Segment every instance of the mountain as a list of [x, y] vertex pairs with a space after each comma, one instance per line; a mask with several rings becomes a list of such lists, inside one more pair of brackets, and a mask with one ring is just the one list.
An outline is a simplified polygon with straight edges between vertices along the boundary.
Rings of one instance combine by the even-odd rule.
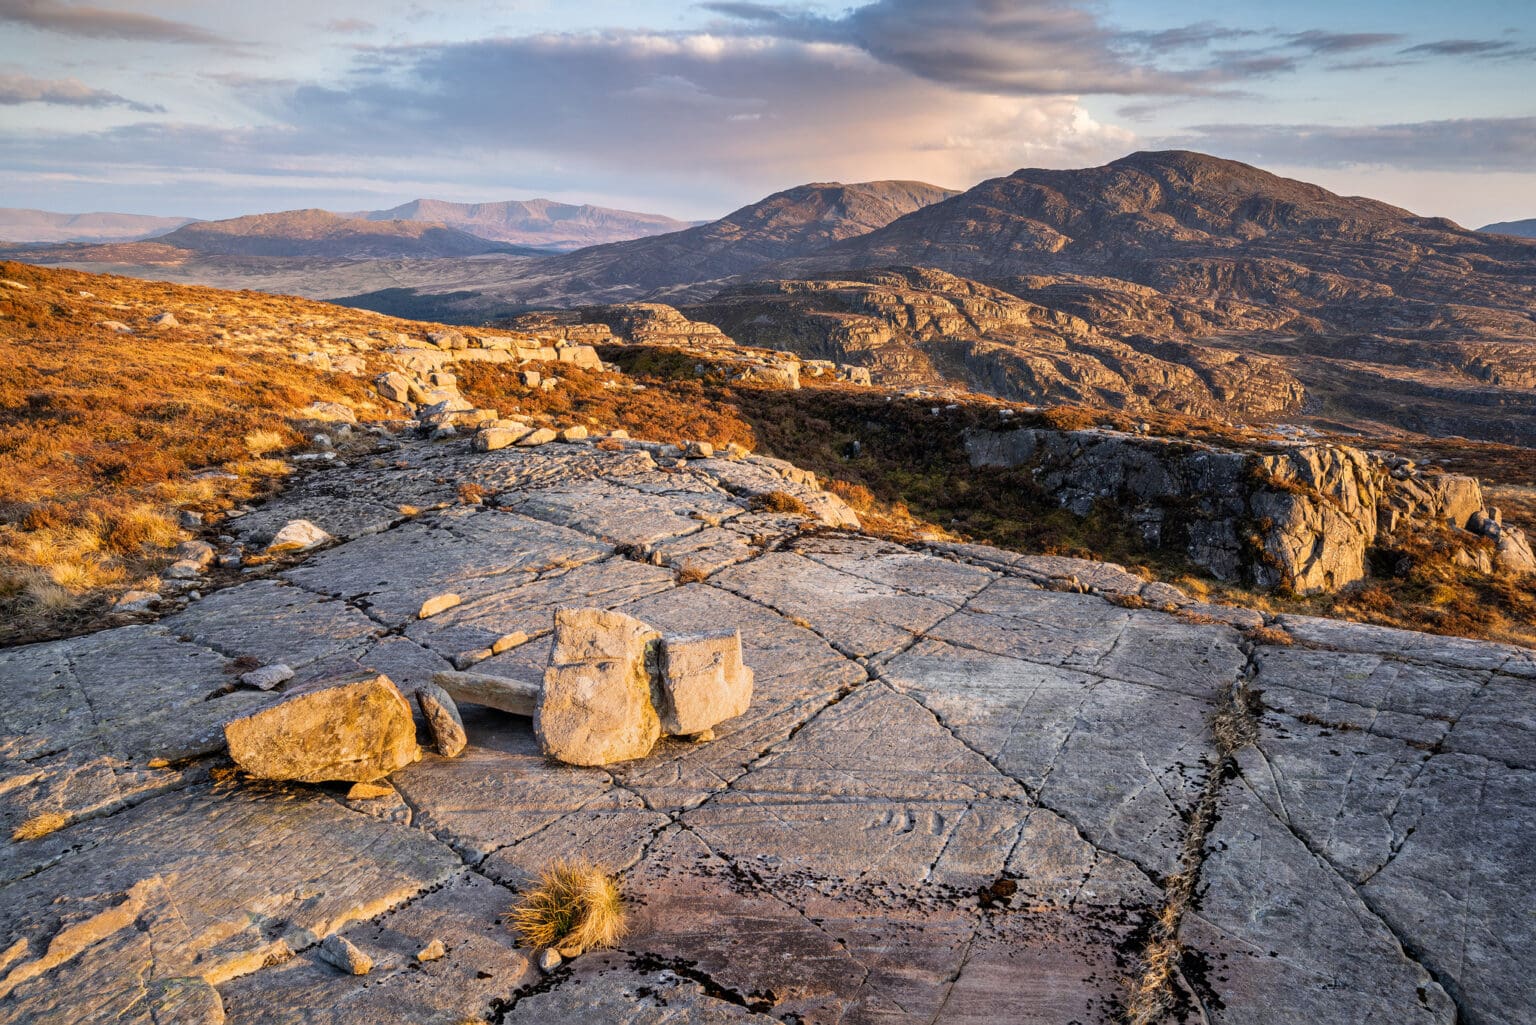
[[1470, 231], [1442, 218], [1423, 218], [1376, 200], [1346, 197], [1240, 163], [1186, 151], [1136, 153], [1101, 167], [1075, 170], [1022, 169], [778, 269], [774, 276], [799, 277], [807, 272], [893, 265], [922, 265], [1000, 285], [1028, 298], [1036, 277], [1088, 276], [1148, 286], [1174, 301], [1195, 303], [1209, 330], [1269, 325], [1297, 330], [1383, 331], [1421, 338], [1515, 337], [1536, 340], [1536, 243]]
[[308, 209], [192, 223], [158, 238], [158, 243], [207, 256], [272, 257], [316, 257], [340, 260], [415, 257], [464, 257], [492, 253], [511, 253], [521, 251], [507, 244], [490, 241], [441, 224], [404, 220], [372, 221], [346, 217], [318, 209]]
[[698, 222], [684, 222], [666, 216], [593, 206], [566, 204], [544, 199], [467, 204], [428, 199], [419, 199], [393, 208], [345, 215], [372, 221], [402, 220], [439, 223], [490, 240], [562, 251], [683, 230]]
[[72, 214], [20, 208], [0, 208], [0, 239], [20, 243], [62, 243], [69, 242], [92, 243], [142, 240], [171, 231], [195, 219], [184, 217], [161, 217], [105, 212]]
[[1536, 238], [1536, 218], [1524, 219], [1524, 220], [1497, 222], [1486, 225], [1477, 230], [1482, 232], [1509, 235], [1528, 238]]
[[[884, 181], [854, 184], [814, 183], [779, 192], [711, 223], [663, 235], [598, 246], [504, 268], [505, 277], [483, 276], [475, 282], [473, 291], [458, 299], [460, 316], [475, 320], [493, 311], [537, 307], [561, 307], [665, 297], [708, 296], [727, 280], [751, 273], [768, 264], [815, 253], [839, 241], [861, 235], [956, 193], [922, 182]], [[342, 301], [389, 313], [410, 316], [422, 301], [433, 302], [429, 293], [395, 289], [382, 294], [352, 296]], [[436, 317], [450, 316], [440, 305], [432, 305]]]

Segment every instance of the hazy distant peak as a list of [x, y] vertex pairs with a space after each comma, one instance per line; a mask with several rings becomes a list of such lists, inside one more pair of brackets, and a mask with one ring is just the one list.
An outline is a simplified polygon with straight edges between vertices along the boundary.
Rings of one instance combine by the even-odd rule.
[[661, 215], [582, 204], [567, 204], [543, 198], [480, 203], [460, 203], [422, 198], [385, 210], [366, 211], [351, 215], [373, 221], [400, 220], [437, 222], [484, 238], [527, 246], [563, 250], [666, 233], [687, 228], [693, 224]]

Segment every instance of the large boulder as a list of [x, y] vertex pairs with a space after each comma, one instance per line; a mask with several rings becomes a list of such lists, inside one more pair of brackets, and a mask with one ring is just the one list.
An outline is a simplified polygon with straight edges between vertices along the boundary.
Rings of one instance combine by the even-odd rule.
[[662, 645], [659, 713], [663, 730], [669, 735], [693, 735], [702, 733], [720, 722], [743, 714], [750, 706], [755, 673], [743, 663], [739, 630], [731, 630], [712, 634], [668, 635]]
[[571, 765], [599, 765], [645, 757], [649, 753], [662, 732], [653, 702], [651, 680], [661, 634], [649, 626], [624, 614], [594, 609], [569, 609], [556, 612], [552, 660], [545, 672], [543, 695], [535, 715], [535, 730], [544, 753]]
[[342, 781], [366, 782], [378, 779], [421, 758], [411, 708], [387, 675], [366, 671], [321, 681], [282, 702], [230, 722], [223, 728], [231, 757], [243, 771], [258, 778], [307, 782]]

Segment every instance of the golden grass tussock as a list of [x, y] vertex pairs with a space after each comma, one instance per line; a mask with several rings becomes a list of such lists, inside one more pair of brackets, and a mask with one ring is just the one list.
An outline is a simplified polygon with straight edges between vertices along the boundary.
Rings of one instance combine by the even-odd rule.
[[558, 860], [541, 872], [537, 885], [525, 894], [507, 915], [509, 922], [526, 945], [538, 949], [552, 948], [570, 954], [613, 945], [624, 935], [626, 927], [625, 910], [616, 880], [592, 862], [583, 860]]
[[15, 829], [11, 837], [12, 842], [22, 842], [39, 839], [64, 828], [69, 822], [67, 816], [57, 813], [42, 813], [26, 820]]

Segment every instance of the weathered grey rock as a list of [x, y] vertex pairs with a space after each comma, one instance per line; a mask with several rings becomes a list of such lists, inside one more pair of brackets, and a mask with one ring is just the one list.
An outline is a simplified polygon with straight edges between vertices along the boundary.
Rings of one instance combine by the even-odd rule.
[[260, 690], [269, 691], [294, 677], [294, 670], [286, 664], [278, 663], [261, 667], [242, 674], [240, 678], [242, 683]]
[[374, 381], [375, 390], [384, 398], [395, 402], [404, 403], [411, 401], [412, 389], [412, 382], [410, 378], [396, 370], [379, 375]]
[[148, 611], [161, 597], [160, 593], [152, 591], [138, 590], [130, 590], [121, 595], [114, 603], [114, 610], [129, 613]]
[[434, 684], [422, 684], [417, 687], [416, 698], [433, 736], [435, 746], [440, 754], [446, 757], [454, 757], [461, 753], [467, 744], [467, 738], [459, 711], [452, 697], [440, 687]]
[[434, 675], [433, 682], [454, 700], [476, 704], [515, 715], [534, 717], [542, 695], [542, 684], [537, 680], [512, 678], [483, 673], [460, 671], [444, 671]]
[[580, 425], [574, 425], [560, 430], [557, 435], [557, 440], [564, 442], [571, 442], [585, 440], [589, 435], [588, 429], [584, 426]]
[[176, 317], [170, 312], [166, 311], [151, 317], [149, 323], [158, 327], [179, 327], [180, 324]]
[[325, 938], [318, 949], [320, 957], [339, 969], [352, 975], [360, 976], [369, 974], [373, 967], [373, 960], [344, 936], [335, 935]]
[[750, 705], [754, 672], [742, 662], [740, 632], [732, 631], [701, 635], [668, 635], [662, 640], [659, 712], [662, 730], [669, 735], [696, 735], [744, 713]]
[[299, 411], [298, 415], [306, 419], [328, 422], [335, 422], [352, 424], [357, 422], [356, 415], [351, 408], [340, 403], [324, 401], [317, 401]]
[[243, 771], [258, 778], [310, 782], [335, 780], [372, 781], [421, 758], [410, 708], [387, 675], [362, 673], [322, 682], [271, 707], [228, 723], [224, 728], [231, 756]]
[[641, 758], [649, 754], [660, 734], [660, 722], [652, 702], [651, 676], [660, 633], [625, 614], [593, 609], [575, 609], [556, 612], [553, 650], [534, 724], [543, 751], [551, 756], [575, 765], [600, 765]]
[[326, 543], [332, 539], [330, 534], [308, 520], [292, 520], [283, 525], [277, 532], [267, 546], [267, 552], [276, 553], [307, 550]]

